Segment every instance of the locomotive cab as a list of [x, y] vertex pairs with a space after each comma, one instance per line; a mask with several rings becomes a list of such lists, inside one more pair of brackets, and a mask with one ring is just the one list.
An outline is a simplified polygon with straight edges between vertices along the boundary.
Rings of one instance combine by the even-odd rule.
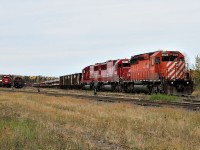
[[181, 93], [191, 94], [192, 90], [193, 92], [192, 85], [193, 83], [189, 74], [188, 69], [186, 69], [185, 61], [184, 57], [180, 52], [176, 51], [160, 51], [151, 56], [152, 65], [150, 71], [155, 70], [154, 75], [152, 73], [151, 76], [155, 79], [160, 80], [162, 83], [163, 88], [165, 93], [178, 95]]
[[117, 74], [117, 75], [119, 79], [120, 80], [124, 80], [122, 81], [129, 80], [129, 76], [128, 73], [130, 69], [130, 60], [126, 59], [125, 59], [123, 60], [122, 60], [116, 63], [114, 67], [115, 69], [115, 74]]
[[184, 79], [185, 75], [185, 64], [184, 57], [180, 52], [174, 51], [161, 51], [154, 53], [150, 58], [150, 79], [153, 80], [157, 80], [162, 79], [171, 80]]

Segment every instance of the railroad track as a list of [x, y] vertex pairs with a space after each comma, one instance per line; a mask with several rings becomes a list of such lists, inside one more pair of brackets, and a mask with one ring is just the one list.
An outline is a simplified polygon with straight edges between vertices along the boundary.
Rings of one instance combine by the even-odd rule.
[[25, 93], [40, 94], [44, 94], [48, 96], [62, 97], [67, 96], [68, 96], [81, 99], [96, 100], [96, 101], [118, 103], [127, 103], [144, 106], [163, 107], [170, 107], [183, 108], [198, 111], [200, 111], [200, 100], [191, 99], [185, 99], [184, 101], [178, 102], [160, 101], [153, 101], [145, 99], [137, 98], [118, 97], [105, 96], [93, 95], [79, 94], [63, 93], [59, 93], [55, 91], [53, 92], [44, 91], [38, 92], [36, 90], [32, 91], [20, 90], [14, 90], [0, 89], [0, 91], [9, 92], [18, 92]]

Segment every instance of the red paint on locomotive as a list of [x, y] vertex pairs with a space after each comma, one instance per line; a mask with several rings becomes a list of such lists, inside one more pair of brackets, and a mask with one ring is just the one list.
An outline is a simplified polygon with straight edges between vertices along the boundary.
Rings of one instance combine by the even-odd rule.
[[174, 79], [172, 80], [184, 79], [185, 75], [185, 64], [184, 57], [180, 52], [176, 51], [157, 51], [157, 52], [142, 54], [131, 57], [131, 68], [130, 73], [131, 79], [132, 81], [145, 80], [159, 80], [163, 78], [163, 79], [170, 80]]
[[2, 86], [5, 87], [11, 87], [12, 85], [12, 79], [10, 75], [2, 75]]
[[106, 62], [102, 63], [98, 63], [94, 65], [88, 66], [82, 70], [82, 78], [81, 82], [84, 83], [90, 83], [94, 81], [97, 82], [118, 82], [120, 78], [121, 79], [124, 80], [128, 80], [128, 72], [130, 68], [130, 63], [129, 59], [120, 59], [118, 60], [110, 60]]

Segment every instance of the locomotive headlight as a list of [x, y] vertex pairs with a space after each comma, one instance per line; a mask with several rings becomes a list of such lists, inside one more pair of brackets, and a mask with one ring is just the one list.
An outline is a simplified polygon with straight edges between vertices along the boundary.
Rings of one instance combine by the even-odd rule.
[[173, 82], [170, 83], [173, 85]]

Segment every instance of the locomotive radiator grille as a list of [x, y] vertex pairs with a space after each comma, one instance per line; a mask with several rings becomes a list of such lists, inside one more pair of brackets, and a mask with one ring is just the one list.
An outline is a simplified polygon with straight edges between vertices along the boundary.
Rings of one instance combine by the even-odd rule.
[[184, 75], [185, 63], [180, 61], [181, 62], [168, 62], [167, 65], [167, 78], [170, 79], [183, 79], [184, 77]]

